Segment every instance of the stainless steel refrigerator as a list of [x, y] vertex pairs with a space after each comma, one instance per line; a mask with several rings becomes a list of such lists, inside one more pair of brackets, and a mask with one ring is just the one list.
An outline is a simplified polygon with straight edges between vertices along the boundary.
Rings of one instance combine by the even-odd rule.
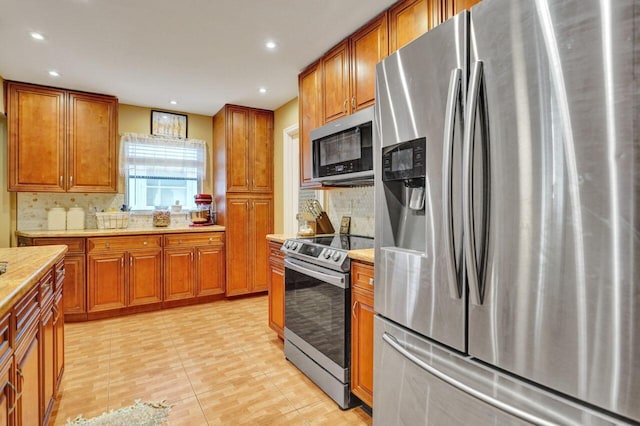
[[520, 424], [608, 424], [640, 422], [640, 0], [486, 0], [439, 26], [377, 64], [374, 143], [376, 212], [375, 259], [374, 424], [380, 425]]

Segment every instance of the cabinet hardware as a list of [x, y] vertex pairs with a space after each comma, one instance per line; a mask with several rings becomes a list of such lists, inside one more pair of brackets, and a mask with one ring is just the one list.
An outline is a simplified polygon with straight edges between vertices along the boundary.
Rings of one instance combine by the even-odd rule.
[[70, 187], [73, 186], [73, 176], [70, 176], [69, 181], [70, 181], [69, 185]]
[[106, 244], [105, 242], [105, 247], [108, 248], [110, 247], [110, 243], [108, 241]]
[[61, 187], [63, 184], [63, 176], [61, 175], [59, 179], [60, 185]]
[[148, 245], [148, 243], [149, 242], [145, 241], [144, 240], [143, 245], [147, 246], [145, 245]]
[[18, 375], [19, 376], [22, 378], [24, 378], [24, 376], [21, 369], [17, 368], [16, 371], [16, 372]]
[[133, 267], [133, 258], [131, 257], [129, 258], [130, 262], [129, 261], [131, 267], [132, 265]]
[[354, 302], [352, 306], [352, 314], [353, 318], [357, 320], [357, 317], [356, 306], [358, 302]]
[[374, 285], [374, 280], [373, 278], [369, 278], [369, 285], [373, 285], [372, 286]]
[[213, 241], [213, 237], [209, 237], [209, 241]]
[[124, 267], [124, 257], [122, 257], [121, 260], [121, 267]]
[[193, 261], [193, 252], [191, 252], [190, 255], [191, 261]]
[[347, 101], [348, 103], [347, 99], [345, 99], [343, 105], [343, 110], [346, 114], [347, 110], [347, 103], [348, 105]]
[[351, 105], [352, 111], [355, 111], [356, 107], [356, 100], [354, 95], [351, 99]]
[[200, 262], [201, 256], [201, 252], [198, 252], [198, 259]]

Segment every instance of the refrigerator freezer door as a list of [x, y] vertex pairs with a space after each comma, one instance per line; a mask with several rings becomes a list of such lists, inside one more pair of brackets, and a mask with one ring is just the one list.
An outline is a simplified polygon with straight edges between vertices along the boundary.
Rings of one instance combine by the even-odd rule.
[[483, 138], [476, 124], [475, 145], [488, 147], [489, 193], [486, 257], [478, 257], [479, 298], [469, 298], [469, 355], [550, 388], [640, 422], [640, 141], [639, 137], [640, 7], [637, 0], [598, 1], [594, 0], [485, 0], [472, 10], [471, 25], [470, 68], [482, 66], [479, 88], [479, 111], [486, 107], [488, 126]]
[[454, 353], [428, 341], [420, 336], [377, 316], [374, 325], [374, 419], [374, 425], [474, 425], [481, 426], [538, 424], [543, 425], [607, 425], [622, 424], [619, 420], [604, 415], [495, 371], [472, 360]]
[[[462, 117], [466, 78], [468, 13], [465, 12], [441, 25], [393, 54], [376, 66], [376, 97], [374, 138], [376, 158], [375, 165], [376, 171], [376, 280], [375, 307], [376, 311], [422, 334], [462, 351], [466, 350], [465, 331], [465, 294], [462, 290], [462, 235], [460, 178], [462, 143]], [[399, 201], [401, 190], [394, 193], [386, 192], [382, 179], [380, 152], [383, 147], [426, 137], [425, 158], [426, 173], [424, 190], [412, 207], [407, 200], [405, 210]], [[403, 213], [411, 219], [411, 226], [397, 225], [403, 223]], [[446, 115], [451, 123], [445, 132]], [[402, 189], [402, 180], [393, 184]], [[446, 206], [449, 215], [442, 214]], [[452, 173], [443, 174], [445, 168]], [[407, 228], [404, 233], [397, 229]]]

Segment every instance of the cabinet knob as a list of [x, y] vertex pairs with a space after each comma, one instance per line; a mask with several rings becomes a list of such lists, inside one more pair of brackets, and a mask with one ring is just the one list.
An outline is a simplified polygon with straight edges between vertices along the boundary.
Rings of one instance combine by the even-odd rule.
[[179, 244], [182, 244], [183, 242], [183, 240], [181, 239], [179, 239]]
[[106, 248], [109, 248], [110, 247], [110, 243], [108, 242], [106, 242], [105, 245]]
[[149, 242], [145, 241], [144, 240], [143, 245], [147, 246], [145, 245], [148, 245], [148, 243]]
[[209, 237], [209, 241], [213, 241], [213, 237]]
[[374, 285], [374, 280], [373, 278], [369, 278], [369, 285], [373, 285], [372, 286]]

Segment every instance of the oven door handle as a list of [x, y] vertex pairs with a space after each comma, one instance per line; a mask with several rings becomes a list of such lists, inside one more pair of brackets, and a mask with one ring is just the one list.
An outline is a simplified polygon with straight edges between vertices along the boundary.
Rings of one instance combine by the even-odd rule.
[[338, 287], [345, 289], [349, 287], [349, 283], [345, 279], [346, 274], [335, 275], [320, 271], [315, 267], [311, 265], [305, 264], [304, 265], [292, 259], [285, 258], [284, 263], [285, 263], [285, 267], [300, 273], [317, 279]]

